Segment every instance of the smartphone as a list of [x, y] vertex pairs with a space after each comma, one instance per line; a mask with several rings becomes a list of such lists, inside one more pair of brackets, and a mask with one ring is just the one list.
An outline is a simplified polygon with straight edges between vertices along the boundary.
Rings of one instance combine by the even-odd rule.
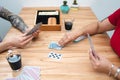
[[92, 54], [94, 57], [99, 59], [99, 57], [97, 56], [95, 51], [94, 48], [92, 41], [92, 40], [89, 34], [87, 33], [88, 40], [90, 45], [90, 47], [92, 50]]
[[35, 31], [39, 30], [42, 24], [42, 22], [38, 23], [25, 35], [27, 36], [34, 33]]

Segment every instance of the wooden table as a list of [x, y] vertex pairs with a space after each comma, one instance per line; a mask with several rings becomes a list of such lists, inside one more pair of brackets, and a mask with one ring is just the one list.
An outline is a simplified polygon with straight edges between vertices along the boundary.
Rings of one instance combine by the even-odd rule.
[[[38, 39], [32, 42], [33, 43], [23, 49], [19, 49], [17, 50], [21, 51], [22, 57], [22, 62], [23, 66], [39, 66], [41, 70], [40, 72], [41, 76], [41, 80], [107, 80], [109, 79], [114, 80], [113, 78], [109, 78], [107, 74], [99, 73], [93, 70], [92, 66], [91, 66], [88, 53], [89, 47], [88, 39], [84, 39], [84, 40], [78, 43], [71, 43], [69, 44], [61, 50], [58, 50], [48, 49], [48, 46], [51, 41], [59, 41], [66, 31], [65, 30], [63, 24], [62, 25], [62, 30], [60, 31], [42, 31], [40, 34]], [[110, 46], [109, 42], [110, 40], [107, 34], [105, 33], [103, 34], [99, 34], [92, 36], [93, 41], [96, 52], [100, 53], [99, 54], [104, 56], [114, 63], [116, 65], [120, 65], [120, 61], [118, 57], [115, 53]], [[70, 10], [69, 14], [61, 14], [61, 19], [66, 18], [73, 18], [75, 19], [74, 23], [72, 31], [73, 30], [78, 29], [88, 24], [97, 20], [97, 19], [93, 13], [90, 8], [86, 7], [80, 7], [79, 11], [76, 11]], [[6, 57], [7, 51], [1, 54], [0, 55], [0, 80], [3, 80], [7, 78], [14, 77], [15, 77], [16, 73], [17, 72], [12, 72], [12, 71], [6, 59]], [[52, 8], [23, 8], [20, 14], [20, 15], [24, 20], [29, 27], [33, 27], [35, 20], [35, 15], [37, 10], [42, 9], [57, 9], [59, 8], [54, 8], [50, 7]], [[56, 53], [62, 54], [62, 56], [61, 60], [57, 60], [49, 58], [48, 59], [48, 55], [50, 51], [54, 51]], [[12, 27], [5, 38], [6, 40], [9, 36], [11, 37], [14, 35], [20, 34], [20, 32], [13, 28]]]

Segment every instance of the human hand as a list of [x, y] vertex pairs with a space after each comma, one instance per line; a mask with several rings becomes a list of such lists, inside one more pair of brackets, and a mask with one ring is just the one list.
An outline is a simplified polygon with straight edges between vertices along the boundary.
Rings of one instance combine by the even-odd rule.
[[34, 37], [35, 38], [39, 37], [39, 33], [42, 31], [38, 30], [32, 34]]
[[25, 36], [25, 34], [21, 34], [23, 35], [20, 35], [9, 37], [10, 38], [5, 41], [9, 43], [7, 44], [10, 44], [11, 47], [17, 47], [22, 48], [26, 46], [33, 38], [33, 36], [31, 35]]
[[64, 46], [69, 43], [76, 39], [79, 35], [77, 32], [78, 31], [73, 31], [75, 32], [69, 32], [65, 33], [65, 34], [60, 40], [59, 42], [58, 40], [59, 45]]
[[[37, 30], [31, 34], [34, 36], [32, 37], [37, 38], [39, 36], [40, 30], [39, 29]], [[31, 31], [30, 27], [29, 29], [27, 29], [25, 33], [27, 34], [30, 30]]]
[[97, 54], [97, 55], [99, 58], [99, 59], [94, 57], [92, 53], [92, 50], [90, 48], [89, 55], [90, 61], [93, 67], [96, 71], [105, 73], [109, 73], [109, 71], [111, 67], [112, 63], [104, 57]]

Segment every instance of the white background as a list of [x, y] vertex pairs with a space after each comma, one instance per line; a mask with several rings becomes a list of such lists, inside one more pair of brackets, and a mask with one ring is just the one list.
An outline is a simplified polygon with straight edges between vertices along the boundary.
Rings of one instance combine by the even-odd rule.
[[[58, 6], [62, 5], [63, 0], [24, 0], [23, 2], [23, 6], [28, 7], [33, 7], [46, 6]], [[98, 1], [96, 0], [77, 0], [78, 4], [81, 6], [90, 6], [93, 2], [94, 1]], [[67, 0], [68, 2], [68, 4], [70, 7], [73, 2], [73, 0]]]

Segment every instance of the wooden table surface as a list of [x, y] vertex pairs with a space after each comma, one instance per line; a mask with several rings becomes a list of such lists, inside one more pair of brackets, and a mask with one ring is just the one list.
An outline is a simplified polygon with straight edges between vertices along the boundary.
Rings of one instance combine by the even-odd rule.
[[[55, 42], [59, 41], [66, 32], [63, 23], [62, 26], [62, 30], [60, 31], [43, 31], [39, 34], [39, 38], [38, 39], [34, 41], [23, 49], [16, 49], [21, 52], [22, 56], [22, 62], [23, 66], [36, 66], [40, 67], [40, 76], [41, 80], [108, 80], [108, 79], [114, 80], [114, 78], [109, 78], [108, 75], [108, 74], [99, 73], [93, 70], [93, 69], [90, 63], [88, 52], [90, 45], [89, 47], [88, 39], [85, 39], [80, 42], [76, 43], [71, 43], [66, 46], [61, 50], [58, 50], [48, 49], [48, 46], [51, 41], [55, 41]], [[115, 53], [110, 46], [109, 42], [110, 40], [107, 34], [105, 33], [103, 34], [99, 34], [92, 36], [92, 38], [96, 52], [104, 56], [114, 63], [116, 65], [120, 65], [120, 61], [118, 57]], [[63, 18], [73, 18], [75, 19], [73, 27], [72, 31], [73, 30], [78, 29], [88, 24], [97, 20], [97, 19], [90, 8], [86, 7], [79, 7], [81, 8], [77, 11], [69, 10], [71, 11], [67, 14], [61, 14], [61, 20], [63, 20]], [[17, 72], [13, 72], [10, 67], [6, 59], [6, 57], [7, 51], [0, 54], [0, 80], [4, 80], [4, 79], [13, 77], [17, 76]], [[42, 9], [59, 9], [57, 8], [52, 7], [46, 8], [41, 7], [39, 8], [23, 8], [20, 14], [20, 15], [24, 20], [26, 24], [30, 27], [33, 27], [35, 20], [36, 11]], [[48, 58], [48, 55], [50, 51], [53, 51], [62, 55], [62, 58], [59, 60]], [[13, 28], [12, 27], [4, 39], [6, 39], [15, 35], [21, 34], [19, 31]]]

